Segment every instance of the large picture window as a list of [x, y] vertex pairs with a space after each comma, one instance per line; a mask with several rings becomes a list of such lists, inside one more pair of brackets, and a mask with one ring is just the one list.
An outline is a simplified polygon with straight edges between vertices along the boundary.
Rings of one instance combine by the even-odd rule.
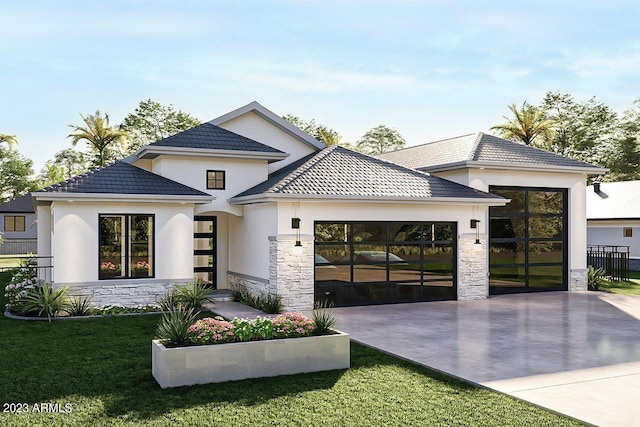
[[505, 206], [497, 206], [489, 208], [490, 220], [489, 260], [490, 268], [490, 290], [491, 294], [553, 290], [567, 290], [567, 227], [568, 223], [567, 206], [567, 190], [547, 188], [490, 187], [490, 193], [512, 200]]
[[455, 242], [456, 230], [455, 223], [427, 222], [315, 222], [315, 300], [326, 300], [338, 306], [395, 302], [421, 301], [456, 298], [455, 281]]
[[133, 215], [119, 214], [100, 214], [99, 219], [99, 279], [144, 278], [154, 277], [154, 215], [137, 214]]

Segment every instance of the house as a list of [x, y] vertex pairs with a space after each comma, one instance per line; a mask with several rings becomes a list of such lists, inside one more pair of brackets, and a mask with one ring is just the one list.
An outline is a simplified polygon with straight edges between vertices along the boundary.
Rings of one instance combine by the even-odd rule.
[[310, 310], [315, 300], [328, 299], [338, 305], [348, 305], [450, 299], [467, 300], [484, 298], [495, 291], [586, 290], [586, 238], [585, 189], [587, 175], [603, 173], [597, 167], [480, 133], [372, 157], [338, 146], [326, 147], [255, 101], [218, 118], [142, 148], [127, 159], [32, 194], [38, 215], [38, 254], [54, 256], [54, 285], [69, 285], [73, 294], [92, 294], [94, 304], [119, 303], [128, 305], [152, 302], [175, 284], [196, 280], [218, 288], [243, 288], [255, 293], [278, 293], [287, 310]]
[[30, 195], [25, 195], [0, 205], [0, 237], [2, 237], [2, 244], [0, 244], [0, 255], [11, 255], [31, 253], [35, 253], [37, 249], [37, 233], [36, 216], [32, 198]]
[[[622, 182], [595, 182], [587, 188], [587, 244], [592, 245], [629, 247], [629, 266], [630, 270], [640, 271], [640, 181], [626, 181]], [[627, 248], [617, 248], [625, 252]]]

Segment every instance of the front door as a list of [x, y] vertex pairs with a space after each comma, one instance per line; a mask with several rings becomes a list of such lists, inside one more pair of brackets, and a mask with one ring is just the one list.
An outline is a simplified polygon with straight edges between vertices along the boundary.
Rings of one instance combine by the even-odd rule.
[[215, 216], [194, 216], [194, 275], [196, 282], [205, 284], [214, 289], [216, 288], [216, 267], [217, 263], [216, 256], [216, 247], [217, 219]]

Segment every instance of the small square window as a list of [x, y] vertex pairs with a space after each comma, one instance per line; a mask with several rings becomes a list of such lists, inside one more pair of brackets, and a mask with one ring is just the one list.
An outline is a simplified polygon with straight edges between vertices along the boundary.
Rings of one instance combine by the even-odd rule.
[[25, 232], [25, 216], [5, 216], [4, 221], [4, 232]]
[[623, 236], [626, 237], [633, 237], [633, 229], [630, 227], [624, 227], [623, 230]]
[[207, 173], [207, 189], [212, 189], [225, 190], [225, 171], [221, 171], [209, 170]]

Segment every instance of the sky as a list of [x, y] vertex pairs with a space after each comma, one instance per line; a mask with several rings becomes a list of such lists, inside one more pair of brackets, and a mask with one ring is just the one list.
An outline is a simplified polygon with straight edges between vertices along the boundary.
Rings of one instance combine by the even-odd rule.
[[510, 103], [539, 103], [547, 91], [561, 91], [583, 101], [593, 96], [622, 113], [640, 94], [640, 1], [444, 1], [348, 1], [299, 0], [295, 1], [145, 1], [60, 1], [0, 0], [0, 133], [17, 135], [19, 152], [34, 160], [36, 172], [58, 151], [70, 147], [68, 124], [80, 124], [79, 113], [108, 112], [112, 124], [119, 124], [142, 100], [151, 99], [187, 112], [205, 122], [255, 100], [279, 115], [291, 114], [323, 123], [341, 133], [343, 142], [353, 142], [380, 123], [397, 129], [410, 145], [481, 131], [503, 121]]

